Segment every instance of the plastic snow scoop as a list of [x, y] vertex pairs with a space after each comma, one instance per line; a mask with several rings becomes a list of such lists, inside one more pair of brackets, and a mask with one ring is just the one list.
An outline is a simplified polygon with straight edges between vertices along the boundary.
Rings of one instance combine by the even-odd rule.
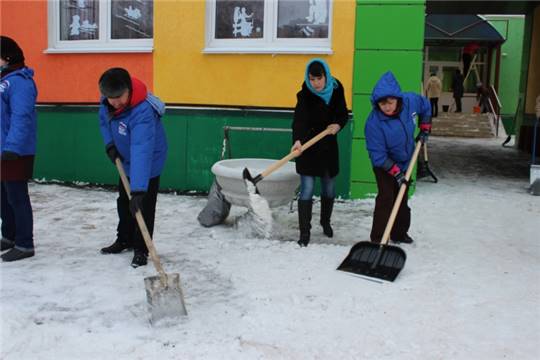
[[[150, 316], [150, 321], [153, 323], [161, 319], [187, 315], [183, 294], [180, 283], [180, 276], [178, 273], [166, 274], [162, 266], [149, 232], [140, 209], [136, 212], [135, 217], [152, 261], [159, 275], [148, 277], [144, 279]], [[114, 161], [129, 199], [131, 200], [130, 185], [121, 162], [118, 158]]]
[[[406, 191], [407, 185], [402, 184], [395, 201], [380, 244], [374, 243], [369, 241], [359, 242], [352, 247], [348, 255], [337, 269], [338, 270], [349, 272], [369, 277], [377, 278], [389, 281], [394, 281], [404, 266], [406, 259], [406, 253], [400, 247], [388, 245], [391, 231], [401, 203]], [[421, 141], [418, 141], [410, 163], [406, 172], [405, 179], [409, 181], [421, 147], [422, 147]]]
[[[300, 152], [296, 151], [291, 151], [288, 155], [272, 164], [261, 173], [253, 177], [251, 175], [246, 166], [243, 171], [243, 175], [244, 181], [248, 181], [252, 183], [255, 187], [257, 195], [259, 193], [256, 184], [294, 158], [298, 157], [300, 154]], [[320, 140], [327, 135], [331, 134], [330, 129], [326, 129], [321, 132], [302, 145], [302, 151], [304, 151], [316, 143]], [[248, 192], [250, 187], [248, 185]]]
[[417, 175], [417, 179], [419, 179], [424, 177], [429, 176], [432, 178], [434, 183], [438, 183], [438, 179], [436, 176], [429, 167], [428, 160], [427, 144], [426, 142], [423, 146], [423, 150], [424, 160], [422, 161], [418, 161]]

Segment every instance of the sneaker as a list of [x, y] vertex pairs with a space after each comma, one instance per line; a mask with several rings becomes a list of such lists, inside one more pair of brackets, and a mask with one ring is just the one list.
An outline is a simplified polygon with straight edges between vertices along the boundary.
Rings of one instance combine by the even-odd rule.
[[2, 237], [0, 243], [0, 251], [3, 251], [8, 250], [14, 247], [14, 241], [7, 239]]
[[120, 253], [125, 250], [132, 250], [132, 245], [131, 245], [126, 242], [120, 241], [121, 240], [116, 240], [113, 244], [107, 247], [105, 247], [100, 250], [102, 254], [116, 254]]
[[134, 268], [136, 268], [140, 266], [144, 266], [147, 265], [147, 254], [141, 251], [135, 251], [134, 254], [134, 256], [132, 260], [131, 265]]
[[393, 242], [398, 243], [404, 243], [408, 244], [413, 243], [414, 240], [407, 234], [406, 234], [400, 239], [392, 239]]
[[34, 256], [35, 254], [34, 250], [21, 250], [17, 248], [12, 248], [12, 249], [1, 255], [1, 257], [2, 261], [7, 262], [15, 261]]

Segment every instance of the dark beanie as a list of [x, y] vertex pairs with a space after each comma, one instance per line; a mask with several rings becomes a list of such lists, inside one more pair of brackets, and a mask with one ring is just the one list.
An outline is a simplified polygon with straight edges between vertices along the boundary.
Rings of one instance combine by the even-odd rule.
[[120, 68], [111, 68], [102, 74], [99, 80], [99, 88], [101, 93], [104, 97], [111, 98], [115, 98], [119, 97], [127, 90], [132, 91], [132, 86], [131, 77], [127, 70]]
[[24, 57], [22, 49], [18, 45], [14, 40], [8, 37], [4, 36], [0, 36], [0, 56], [3, 60], [7, 61], [9, 65], [24, 63]]

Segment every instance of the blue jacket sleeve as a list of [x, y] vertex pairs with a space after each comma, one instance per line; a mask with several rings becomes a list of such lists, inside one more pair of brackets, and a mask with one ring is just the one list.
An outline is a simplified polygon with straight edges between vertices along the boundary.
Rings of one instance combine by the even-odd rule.
[[113, 140], [110, 128], [109, 117], [108, 111], [104, 105], [103, 104], [100, 108], [99, 112], [100, 130], [104, 143], [106, 146], [111, 143], [113, 142]]
[[415, 107], [416, 107], [415, 111], [416, 111], [419, 117], [419, 124], [430, 124], [431, 122], [431, 116], [432, 112], [431, 105], [429, 101], [426, 97], [416, 94], [413, 94], [414, 98]]
[[371, 161], [373, 166], [376, 167], [386, 168], [390, 161], [393, 165], [393, 160], [389, 159], [387, 150], [386, 141], [382, 130], [377, 124], [377, 119], [373, 118], [373, 114], [370, 114], [366, 123], [365, 127], [365, 131], [366, 147]]
[[156, 114], [149, 104], [138, 113], [130, 123], [130, 163], [131, 161], [130, 171], [131, 191], [146, 191], [147, 189], [151, 173], [155, 138], [155, 120]]
[[5, 140], [4, 150], [11, 151], [21, 155], [26, 155], [23, 148], [25, 144], [32, 140], [35, 129], [34, 119], [35, 105], [37, 95], [32, 81], [28, 81], [21, 79], [13, 82], [9, 90], [10, 94], [9, 99], [10, 107], [12, 111], [9, 131]]

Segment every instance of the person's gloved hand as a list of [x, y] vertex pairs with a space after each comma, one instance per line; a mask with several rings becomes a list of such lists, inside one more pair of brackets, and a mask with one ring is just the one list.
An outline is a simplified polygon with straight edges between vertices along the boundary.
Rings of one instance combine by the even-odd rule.
[[415, 141], [421, 141], [423, 145], [424, 144], [427, 142], [429, 135], [431, 131], [431, 124], [420, 124], [420, 132], [416, 138]]
[[131, 195], [131, 199], [129, 205], [130, 212], [131, 212], [134, 217], [136, 213], [139, 209], [142, 210], [144, 197], [145, 196], [145, 192], [141, 191], [136, 191], [138, 192], [132, 192]]
[[114, 144], [110, 144], [106, 146], [106, 153], [107, 155], [113, 163], [114, 165], [116, 158], [120, 158], [118, 159], [123, 160], [115, 145]]
[[409, 183], [406, 179], [405, 175], [401, 170], [395, 163], [388, 172], [389, 174], [393, 176], [396, 181], [398, 185], [398, 187], [401, 187], [401, 185], [406, 184], [408, 185]]
[[16, 153], [11, 151], [3, 151], [1, 155], [1, 159], [5, 161], [17, 160], [20, 156]]

